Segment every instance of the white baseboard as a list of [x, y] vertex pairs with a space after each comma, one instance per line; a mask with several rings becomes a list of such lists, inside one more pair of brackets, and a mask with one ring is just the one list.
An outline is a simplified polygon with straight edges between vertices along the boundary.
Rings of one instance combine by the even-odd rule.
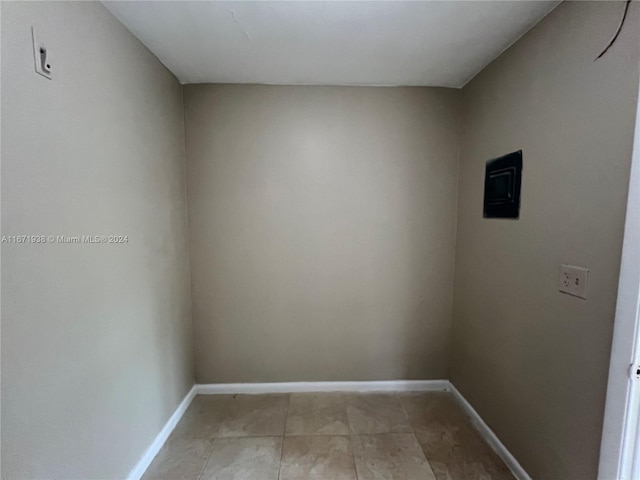
[[398, 391], [442, 391], [451, 389], [451, 383], [447, 380], [395, 380], [391, 381], [349, 381], [327, 382], [293, 382], [271, 383], [241, 383], [219, 384], [196, 384], [197, 393], [206, 395], [219, 394], [258, 394], [281, 393], [320, 392], [375, 392]]
[[460, 405], [471, 418], [477, 429], [487, 442], [504, 462], [511, 471], [517, 480], [533, 480], [491, 429], [484, 421], [471, 405], [455, 387], [453, 384], [450, 384], [450, 390]]
[[182, 401], [149, 447], [128, 475], [126, 480], [139, 480], [143, 475], [181, 418], [195, 396], [197, 391], [195, 384]]

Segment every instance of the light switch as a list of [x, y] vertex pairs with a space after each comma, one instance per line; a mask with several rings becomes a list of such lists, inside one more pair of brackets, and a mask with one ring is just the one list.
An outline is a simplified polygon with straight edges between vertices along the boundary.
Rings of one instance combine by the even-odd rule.
[[586, 299], [586, 292], [589, 273], [589, 269], [570, 265], [564, 264], [560, 265], [559, 286], [559, 291], [574, 296], [584, 299]]

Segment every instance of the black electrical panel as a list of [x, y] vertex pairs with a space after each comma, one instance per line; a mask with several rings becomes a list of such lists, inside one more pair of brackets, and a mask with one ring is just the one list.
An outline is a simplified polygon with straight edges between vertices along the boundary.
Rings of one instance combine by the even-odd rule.
[[522, 167], [523, 163], [521, 150], [520, 150], [489, 161], [486, 163], [484, 198], [484, 218], [519, 218], [521, 183]]

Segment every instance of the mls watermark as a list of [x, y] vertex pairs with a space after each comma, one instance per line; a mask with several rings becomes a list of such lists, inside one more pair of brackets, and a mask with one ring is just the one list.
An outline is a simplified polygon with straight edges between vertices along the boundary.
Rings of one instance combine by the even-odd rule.
[[19, 244], [23, 245], [62, 244], [124, 244], [129, 243], [129, 235], [1, 235], [0, 244]]

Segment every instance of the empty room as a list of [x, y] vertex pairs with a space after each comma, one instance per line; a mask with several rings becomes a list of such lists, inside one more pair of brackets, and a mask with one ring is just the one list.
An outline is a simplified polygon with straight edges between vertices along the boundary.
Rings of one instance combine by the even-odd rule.
[[10, 480], [640, 480], [640, 2], [634, 1], [0, 1], [1, 306], [0, 477]]

